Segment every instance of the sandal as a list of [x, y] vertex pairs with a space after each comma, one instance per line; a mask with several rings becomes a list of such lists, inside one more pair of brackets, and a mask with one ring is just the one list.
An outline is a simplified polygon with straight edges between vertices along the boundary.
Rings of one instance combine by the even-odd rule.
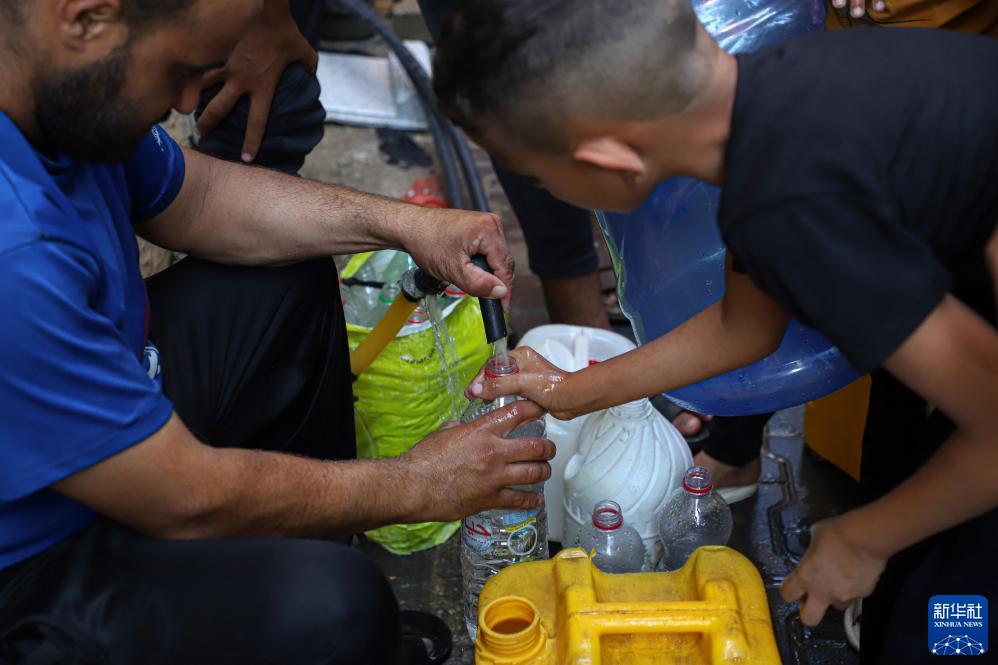
[[436, 665], [445, 662], [450, 656], [453, 646], [453, 637], [451, 631], [441, 619], [429, 613], [407, 610], [400, 610], [400, 617], [404, 647], [407, 653], [409, 665]]
[[862, 612], [862, 607], [863, 603], [862, 599], [857, 599], [851, 603], [844, 613], [844, 627], [847, 640], [851, 647], [857, 651], [860, 651], [860, 636]]
[[[725, 487], [715, 487], [716, 493], [729, 505], [748, 499], [755, 495], [758, 490], [758, 481], [749, 484]], [[695, 434], [684, 437], [694, 453], [698, 452], [702, 445], [711, 435], [711, 421], [702, 421], [700, 430]], [[685, 413], [696, 414], [673, 403], [669, 402], [663, 404], [655, 404], [671, 424], [679, 415]]]

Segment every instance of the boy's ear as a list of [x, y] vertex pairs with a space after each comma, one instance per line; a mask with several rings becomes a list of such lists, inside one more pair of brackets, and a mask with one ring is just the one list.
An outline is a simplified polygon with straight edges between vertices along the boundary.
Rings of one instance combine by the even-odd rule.
[[602, 136], [597, 138], [587, 139], [574, 148], [572, 155], [576, 161], [590, 164], [606, 170], [621, 172], [632, 177], [645, 175], [645, 164], [640, 156], [630, 145], [612, 136]]

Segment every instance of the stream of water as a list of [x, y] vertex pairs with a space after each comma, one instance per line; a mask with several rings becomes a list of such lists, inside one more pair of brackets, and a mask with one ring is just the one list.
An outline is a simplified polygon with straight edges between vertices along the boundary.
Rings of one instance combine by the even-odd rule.
[[429, 317], [435, 345], [442, 370], [445, 375], [446, 387], [450, 403], [450, 408], [447, 418], [451, 420], [458, 420], [465, 408], [464, 387], [461, 383], [459, 371], [459, 359], [454, 346], [453, 339], [448, 331], [441, 303], [441, 298], [431, 296], [423, 300], [423, 305]]

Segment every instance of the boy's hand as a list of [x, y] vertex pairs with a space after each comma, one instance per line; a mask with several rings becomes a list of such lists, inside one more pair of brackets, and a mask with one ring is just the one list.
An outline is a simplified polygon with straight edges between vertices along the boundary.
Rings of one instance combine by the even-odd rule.
[[786, 602], [800, 601], [800, 616], [804, 625], [815, 626], [820, 622], [829, 605], [844, 610], [853, 599], [866, 597], [872, 593], [886, 564], [886, 559], [868, 550], [865, 542], [857, 542], [846, 527], [850, 517], [850, 512], [842, 516], [824, 520], [814, 525], [811, 530], [811, 544], [798, 566], [783, 582], [780, 592]]
[[528, 347], [519, 347], [508, 354], [517, 361], [519, 373], [511, 376], [503, 377], [485, 377], [483, 368], [472, 381], [465, 393], [469, 399], [479, 398], [489, 400], [508, 395], [519, 395], [538, 404], [555, 417], [564, 420], [570, 419], [581, 414], [576, 410], [577, 405], [569, 404], [565, 398], [563, 387], [572, 373], [561, 370], [544, 359], [539, 353]]

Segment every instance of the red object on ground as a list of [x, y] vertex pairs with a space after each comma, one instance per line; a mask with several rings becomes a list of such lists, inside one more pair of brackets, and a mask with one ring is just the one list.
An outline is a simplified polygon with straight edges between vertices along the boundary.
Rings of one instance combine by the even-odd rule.
[[445, 208], [449, 206], [443, 191], [443, 186], [441, 180], [437, 177], [431, 177], [414, 181], [409, 187], [403, 197], [403, 200], [409, 202], [425, 207], [434, 208]]

